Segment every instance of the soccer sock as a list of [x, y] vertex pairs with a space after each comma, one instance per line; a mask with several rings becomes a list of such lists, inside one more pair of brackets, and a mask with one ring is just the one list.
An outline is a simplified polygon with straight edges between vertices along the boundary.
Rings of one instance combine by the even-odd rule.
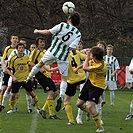
[[111, 104], [114, 104], [114, 100], [115, 96], [114, 91], [110, 91], [110, 96]]
[[27, 105], [28, 109], [32, 109], [32, 99], [31, 95], [26, 94]]
[[15, 99], [17, 98], [11, 98], [10, 101], [10, 108], [13, 110], [14, 109], [16, 100]]
[[105, 91], [103, 91], [101, 98], [102, 98], [102, 102], [105, 102]]
[[100, 118], [102, 119], [102, 107], [101, 103], [98, 103], [96, 106], [97, 110], [99, 113]]
[[130, 105], [130, 114], [133, 115], [133, 100]]
[[18, 108], [19, 99], [19, 95], [17, 94], [15, 97], [15, 106], [14, 104], [15, 108]]
[[29, 74], [28, 78], [26, 79], [30, 79], [33, 78], [34, 75], [40, 71], [40, 68], [37, 63], [32, 69], [30, 73]]
[[99, 113], [96, 114], [92, 116], [97, 128], [103, 128], [102, 124], [101, 123]]
[[5, 91], [4, 96], [3, 94], [2, 105], [5, 106], [7, 99], [11, 98], [10, 97], [10, 92]]
[[0, 104], [2, 104], [3, 95], [0, 93]]
[[83, 112], [79, 107], [78, 110], [77, 118], [82, 119], [82, 116]]
[[48, 108], [47, 99], [43, 107], [42, 108], [43, 111], [46, 111]]
[[49, 111], [49, 115], [52, 116], [54, 115], [54, 100], [52, 99], [47, 99], [47, 104]]
[[89, 116], [90, 112], [90, 111], [86, 105], [87, 104], [83, 104], [82, 108], [80, 109], [86, 112], [86, 114], [87, 112]]
[[64, 96], [67, 88], [67, 82], [65, 81], [61, 81], [60, 88], [60, 97], [63, 99]]
[[66, 104], [65, 106], [65, 110], [68, 118], [69, 120], [69, 122], [74, 122], [72, 111], [72, 108], [70, 104]]
[[35, 95], [36, 96], [32, 97], [32, 101], [35, 105], [37, 110], [38, 109], [39, 109], [38, 97]]

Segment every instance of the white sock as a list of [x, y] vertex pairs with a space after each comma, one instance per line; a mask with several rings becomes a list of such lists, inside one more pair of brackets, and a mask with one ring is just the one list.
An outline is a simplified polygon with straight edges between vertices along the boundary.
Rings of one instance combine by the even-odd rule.
[[61, 81], [60, 88], [60, 97], [63, 98], [65, 94], [67, 87], [67, 82], [65, 81]]
[[97, 110], [99, 113], [101, 120], [102, 118], [102, 107], [101, 103], [98, 103], [96, 106]]
[[82, 116], [83, 112], [79, 107], [78, 110], [77, 118], [82, 120]]
[[130, 107], [130, 114], [133, 115], [133, 102], [131, 102]]
[[102, 102], [105, 102], [105, 91], [103, 91], [101, 98], [102, 98]]
[[29, 79], [34, 78], [32, 77], [40, 71], [40, 68], [37, 63], [32, 69], [30, 73], [29, 74], [28, 78], [26, 79]]
[[10, 97], [10, 92], [5, 91], [4, 96], [3, 94], [2, 105], [5, 106], [6, 102]]
[[31, 95], [26, 94], [27, 105], [28, 109], [32, 109], [32, 99]]
[[114, 100], [115, 96], [114, 91], [110, 91], [110, 96], [111, 104], [114, 104]]

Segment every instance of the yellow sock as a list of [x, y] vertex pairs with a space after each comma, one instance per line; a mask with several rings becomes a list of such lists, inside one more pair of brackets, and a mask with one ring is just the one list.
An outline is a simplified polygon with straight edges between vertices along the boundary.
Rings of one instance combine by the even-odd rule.
[[16, 96], [15, 99], [15, 106], [14, 104], [15, 108], [18, 108], [19, 98], [19, 96]]
[[52, 99], [47, 99], [46, 103], [47, 101], [47, 105], [49, 110], [49, 115], [52, 116], [54, 115], [54, 100]]
[[65, 106], [65, 110], [68, 118], [69, 120], [69, 122], [74, 122], [72, 111], [72, 108], [70, 104], [66, 104]]
[[37, 110], [38, 109], [39, 109], [38, 97], [36, 96], [35, 95], [32, 99], [32, 101], [35, 105]]
[[87, 104], [83, 104], [83, 107], [80, 109], [82, 110], [86, 112], [87, 112], [88, 116], [90, 113], [90, 111], [86, 105]]
[[42, 108], [43, 111], [46, 111], [48, 108], [47, 99], [43, 107]]
[[0, 93], [0, 104], [2, 104], [3, 95]]
[[16, 98], [11, 98], [10, 101], [10, 108], [13, 109], [14, 109], [16, 100], [14, 99]]
[[104, 128], [103, 127], [101, 123], [99, 113], [97, 113], [97, 114], [92, 116], [94, 121], [96, 125], [96, 127], [100, 128]]

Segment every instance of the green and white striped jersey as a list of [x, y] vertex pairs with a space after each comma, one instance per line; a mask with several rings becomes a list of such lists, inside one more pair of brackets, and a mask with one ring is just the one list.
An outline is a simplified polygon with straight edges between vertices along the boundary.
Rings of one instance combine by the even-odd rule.
[[79, 30], [75, 27], [66, 23], [63, 22], [55, 26], [49, 31], [53, 34], [52, 39], [51, 45], [49, 49], [47, 50], [51, 53], [58, 59], [64, 61], [66, 61], [68, 57], [70, 50], [70, 48], [75, 48], [76, 50], [76, 47], [78, 44], [81, 38], [81, 34]]
[[111, 56], [109, 56], [105, 55], [104, 58], [105, 62], [106, 60], [107, 67], [106, 80], [109, 81], [117, 81], [117, 77], [116, 73], [115, 76], [111, 77], [111, 74], [116, 70], [120, 69], [118, 61], [116, 58], [117, 57]]

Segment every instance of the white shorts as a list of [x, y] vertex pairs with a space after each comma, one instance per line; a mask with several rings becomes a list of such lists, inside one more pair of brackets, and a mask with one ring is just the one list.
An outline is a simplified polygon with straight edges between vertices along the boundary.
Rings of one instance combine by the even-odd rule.
[[48, 51], [46, 51], [46, 52], [41, 59], [42, 62], [47, 65], [50, 65], [56, 62], [58, 66], [59, 71], [62, 76], [67, 76], [68, 74], [68, 61], [63, 61], [59, 60], [55, 57]]
[[108, 88], [110, 90], [117, 90], [117, 88], [116, 81], [106, 81], [106, 88]]
[[12, 86], [12, 78], [11, 75], [8, 81], [8, 86]]

